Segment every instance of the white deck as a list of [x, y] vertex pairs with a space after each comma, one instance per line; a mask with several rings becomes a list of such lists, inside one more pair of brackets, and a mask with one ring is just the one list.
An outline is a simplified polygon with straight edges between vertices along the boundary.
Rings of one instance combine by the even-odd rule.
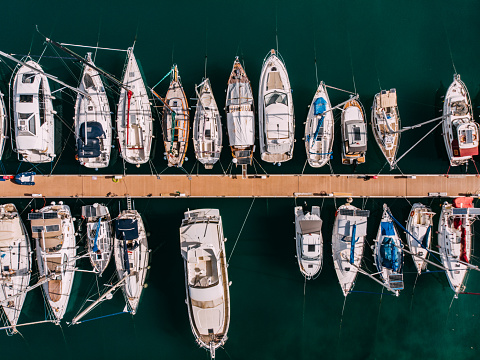
[[[323, 263], [323, 237], [321, 231], [321, 227], [320, 208], [317, 206], [312, 206], [311, 212], [304, 213], [302, 206], [297, 206], [294, 210], [295, 219], [296, 241], [297, 259], [300, 270], [302, 274], [307, 280], [316, 278], [320, 274]], [[311, 232], [307, 231], [310, 226], [311, 228]]]
[[[406, 228], [410, 234], [412, 234], [414, 238], [407, 233], [406, 236], [408, 246], [411, 252], [416, 255], [412, 255], [413, 260], [419, 274], [426, 268], [427, 264], [425, 260], [428, 256], [428, 250], [430, 249], [433, 230], [433, 217], [434, 213], [427, 207], [420, 203], [414, 203], [408, 218]], [[425, 239], [429, 226], [428, 237], [429, 238]], [[421, 245], [426, 242], [425, 248]]]

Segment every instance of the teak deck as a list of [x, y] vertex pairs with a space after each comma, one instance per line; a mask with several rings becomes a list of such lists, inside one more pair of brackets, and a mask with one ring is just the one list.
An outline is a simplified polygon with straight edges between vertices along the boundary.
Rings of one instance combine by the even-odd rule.
[[80, 197], [91, 198], [114, 197], [224, 197], [228, 198], [247, 197], [307, 197], [311, 196], [360, 197], [424, 197], [433, 196], [450, 197], [480, 194], [480, 177], [473, 175], [419, 175], [413, 176], [379, 175], [377, 179], [365, 180], [363, 175], [295, 175], [249, 176], [245, 179], [240, 176], [206, 175], [165, 175], [161, 176], [143, 175], [127, 175], [115, 182], [113, 175], [98, 176], [84, 175], [69, 175], [35, 176], [35, 186], [21, 186], [9, 181], [0, 182], [0, 198], [28, 198], [33, 196], [51, 198], [70, 198]]

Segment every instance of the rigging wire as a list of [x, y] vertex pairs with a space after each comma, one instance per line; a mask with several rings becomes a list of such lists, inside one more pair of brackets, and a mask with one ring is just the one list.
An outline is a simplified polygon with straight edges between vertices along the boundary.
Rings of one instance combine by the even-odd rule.
[[254, 196], [253, 199], [249, 209], [243, 223], [236, 240], [234, 244], [233, 248], [227, 261], [227, 263], [228, 265], [236, 247], [238, 241], [240, 237], [247, 220], [256, 198]]

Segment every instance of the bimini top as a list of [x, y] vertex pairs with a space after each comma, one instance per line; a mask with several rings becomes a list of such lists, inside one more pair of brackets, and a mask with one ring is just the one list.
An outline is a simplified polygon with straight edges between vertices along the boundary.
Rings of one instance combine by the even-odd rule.
[[300, 220], [299, 223], [301, 229], [301, 233], [302, 235], [309, 234], [321, 234], [322, 220]]
[[139, 235], [138, 234], [138, 224], [136, 219], [117, 219], [115, 222], [116, 233], [116, 237], [117, 239], [128, 240], [134, 240], [138, 239]]
[[[81, 158], [95, 158], [100, 156], [101, 151], [100, 147], [99, 138], [105, 134], [102, 125], [98, 122], [83, 122], [80, 126], [78, 144], [78, 156]], [[85, 133], [85, 123], [87, 127]]]

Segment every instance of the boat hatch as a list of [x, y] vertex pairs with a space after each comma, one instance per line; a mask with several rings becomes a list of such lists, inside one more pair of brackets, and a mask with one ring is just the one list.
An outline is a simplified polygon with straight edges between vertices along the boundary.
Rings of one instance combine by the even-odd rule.
[[284, 89], [284, 86], [280, 76], [280, 73], [277, 71], [273, 71], [268, 74], [267, 85], [266, 91], [267, 90], [268, 91], [274, 89]]
[[130, 240], [134, 240], [138, 238], [138, 224], [136, 219], [118, 219], [115, 221], [116, 233], [116, 238], [119, 239]]
[[33, 95], [20, 95], [19, 102], [22, 103], [33, 103]]
[[36, 128], [35, 117], [33, 113], [18, 113], [18, 127], [20, 131], [19, 135], [29, 135], [31, 134], [35, 135], [36, 133]]
[[309, 234], [321, 234], [322, 220], [300, 220], [299, 223], [301, 229], [301, 233], [302, 235]]
[[95, 91], [96, 90], [94, 82], [91, 76], [87, 73], [86, 73], [83, 79], [84, 81], [84, 85], [85, 89], [90, 89], [90, 88]]
[[35, 79], [35, 75], [37, 74], [27, 73], [22, 75], [22, 83], [33, 83]]

